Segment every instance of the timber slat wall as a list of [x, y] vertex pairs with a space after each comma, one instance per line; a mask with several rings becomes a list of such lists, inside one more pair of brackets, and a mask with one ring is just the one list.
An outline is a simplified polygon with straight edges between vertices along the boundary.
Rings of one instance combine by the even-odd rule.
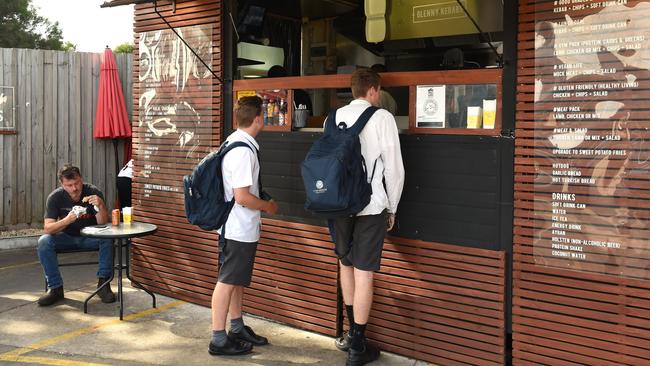
[[[217, 237], [215, 232], [207, 232], [187, 223], [184, 213], [184, 204], [182, 192], [182, 177], [190, 172], [196, 163], [221, 141], [221, 121], [222, 117], [221, 82], [212, 76], [211, 116], [204, 116], [203, 126], [196, 130], [197, 135], [208, 136], [208, 141], [202, 141], [201, 146], [189, 153], [178, 148], [178, 135], [169, 135], [157, 138], [157, 150], [147, 157], [146, 150], [149, 138], [144, 135], [149, 131], [145, 124], [140, 127], [134, 123], [133, 149], [135, 162], [133, 187], [134, 213], [138, 220], [155, 224], [160, 228], [155, 235], [134, 240], [132, 270], [135, 278], [157, 293], [209, 306], [217, 275], [218, 255]], [[212, 29], [212, 60], [211, 69], [222, 78], [221, 39], [221, 1], [177, 1], [175, 14], [170, 3], [159, 4], [157, 9], [174, 28], [208, 24]], [[135, 30], [136, 56], [140, 53], [139, 45], [141, 33], [169, 28], [154, 10], [153, 4], [135, 5]], [[139, 100], [142, 94], [139, 83], [134, 83], [133, 108], [139, 112]], [[177, 191], [145, 190], [145, 184], [155, 184], [169, 186]], [[148, 177], [144, 176], [145, 165], [154, 165], [160, 168], [159, 172]], [[134, 61], [133, 78], [138, 81], [142, 59], [138, 58]], [[182, 120], [178, 124], [188, 123]]]
[[337, 306], [337, 262], [327, 228], [268, 219], [264, 219], [262, 235], [258, 247], [252, 286], [246, 289], [245, 311], [313, 331], [333, 336], [336, 332]]
[[[69, 162], [79, 166], [86, 182], [94, 184], [104, 192], [107, 205], [112, 208], [115, 198], [116, 164], [111, 140], [93, 140], [93, 129], [97, 104], [101, 57], [100, 53], [77, 53], [57, 51], [18, 49], [0, 49], [0, 86], [14, 87], [15, 95], [14, 134], [4, 134], [8, 130], [0, 130], [0, 226], [42, 225], [46, 198], [59, 184], [57, 176], [60, 166]], [[115, 54], [125, 100], [132, 100], [132, 73], [133, 55]], [[123, 160], [124, 142], [120, 139], [118, 149], [120, 160], [117, 165], [121, 168]], [[132, 106], [127, 102], [127, 114], [131, 116]]]
[[505, 252], [463, 247], [406, 239], [390, 236], [385, 241], [381, 269], [375, 280], [375, 298], [368, 328], [368, 338], [380, 343], [383, 350], [442, 365], [504, 365], [505, 358]]
[[[534, 50], [536, 22], [544, 19], [558, 22], [564, 20], [564, 14], [553, 14], [554, 1], [519, 0], [519, 47], [515, 174], [515, 213], [513, 275], [514, 284], [513, 301], [513, 365], [650, 365], [650, 281], [643, 280], [647, 273], [648, 203], [648, 166], [637, 160], [628, 162], [626, 157], [611, 157], [605, 177], [614, 178], [621, 166], [628, 167], [617, 190], [607, 194], [597, 193], [585, 187], [571, 187], [570, 192], [580, 195], [581, 201], [604, 210], [609, 206], [613, 217], [628, 222], [619, 226], [625, 233], [608, 235], [607, 240], [620, 240], [631, 251], [634, 246], [642, 248], [628, 256], [620, 268], [608, 261], [606, 256], [593, 255], [581, 272], [543, 266], [535, 262], [534, 237], [550, 217], [536, 216], [534, 200], [555, 191], [535, 187], [536, 172], [551, 159], [547, 143], [536, 137], [535, 128], [541, 129], [547, 119], [549, 108], [534, 103], [535, 78], [543, 78], [553, 70], [536, 68], [536, 57], [550, 57], [552, 53], [544, 54], [545, 50]], [[625, 100], [625, 109], [631, 112], [628, 128], [633, 136], [647, 136], [648, 121], [647, 100], [650, 95], [647, 70], [639, 70], [602, 56], [599, 61], [614, 67], [619, 71], [611, 77], [622, 80], [626, 68], [639, 77], [640, 87], [632, 92], [609, 91], [611, 100]], [[614, 148], [628, 148], [628, 154], [643, 157], [650, 153], [645, 137], [642, 144], [630, 145], [624, 141], [606, 145]], [[588, 127], [590, 131], [607, 130], [606, 121], [577, 121], [578, 127]], [[572, 164], [591, 174], [595, 159], [572, 159]], [[583, 219], [586, 227], [598, 223], [593, 215], [578, 214], [571, 216]], [[647, 17], [647, 11], [638, 10], [635, 16], [626, 15], [627, 22], [638, 23], [640, 18]], [[575, 21], [595, 11], [587, 10], [572, 14]], [[627, 1], [627, 8], [634, 8], [646, 1]], [[589, 233], [573, 233], [572, 237], [588, 239]], [[615, 213], [616, 206], [630, 209]], [[584, 146], [593, 149], [595, 145], [587, 141]], [[586, 1], [588, 6], [599, 1]], [[563, 100], [554, 105], [564, 105]]]

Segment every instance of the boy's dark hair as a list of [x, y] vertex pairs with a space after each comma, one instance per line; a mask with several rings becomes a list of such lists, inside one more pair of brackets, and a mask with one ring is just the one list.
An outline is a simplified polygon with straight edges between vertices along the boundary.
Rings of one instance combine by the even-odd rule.
[[240, 98], [237, 102], [237, 105], [235, 111], [235, 120], [238, 127], [246, 128], [251, 126], [254, 120], [257, 116], [261, 115], [262, 111], [261, 107], [263, 102], [261, 98], [257, 96], [248, 96]]
[[378, 73], [370, 69], [366, 68], [362, 68], [354, 71], [351, 77], [351, 87], [353, 96], [355, 99], [361, 97], [366, 97], [368, 91], [372, 88], [379, 89], [381, 79]]
[[64, 178], [68, 180], [75, 179], [78, 177], [81, 177], [80, 169], [77, 167], [71, 164], [65, 164], [59, 171], [59, 172], [58, 176], [60, 181], [62, 182]]
[[370, 68], [376, 72], [378, 73], [382, 73], [387, 72], [387, 69], [385, 65], [380, 63], [379, 63], [372, 65]]

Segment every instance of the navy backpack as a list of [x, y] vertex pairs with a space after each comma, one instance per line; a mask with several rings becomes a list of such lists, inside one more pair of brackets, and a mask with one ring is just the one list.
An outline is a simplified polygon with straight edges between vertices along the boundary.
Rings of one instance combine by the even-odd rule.
[[222, 172], [222, 162], [224, 157], [230, 150], [242, 146], [252, 149], [249, 145], [241, 141], [236, 141], [231, 143], [226, 143], [217, 151], [209, 154], [199, 162], [190, 175], [184, 176], [183, 181], [184, 189], [185, 211], [187, 219], [190, 224], [198, 225], [201, 229], [208, 230], [213, 230], [221, 228], [225, 223], [235, 202], [234, 198], [228, 202], [224, 200], [224, 190]]
[[306, 196], [305, 210], [324, 218], [331, 218], [353, 216], [365, 208], [370, 201], [372, 190], [370, 182], [374, 173], [374, 167], [369, 181], [365, 161], [361, 153], [361, 147], [359, 135], [371, 117], [379, 108], [370, 106], [362, 113], [358, 119], [349, 129], [344, 121], [336, 125], [336, 109], [329, 113], [326, 122], [323, 136], [313, 144], [301, 166], [301, 170]]

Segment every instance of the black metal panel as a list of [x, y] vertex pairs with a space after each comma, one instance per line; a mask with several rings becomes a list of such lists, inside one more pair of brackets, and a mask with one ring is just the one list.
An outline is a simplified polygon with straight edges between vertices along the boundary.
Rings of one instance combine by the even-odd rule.
[[315, 217], [304, 210], [305, 195], [300, 170], [300, 166], [313, 142], [320, 137], [321, 133], [311, 133], [293, 132], [289, 133], [267, 132], [262, 132], [257, 138], [260, 145], [260, 152], [262, 175], [262, 182], [264, 189], [279, 203], [280, 213], [278, 217], [291, 221], [320, 225], [326, 225], [325, 220]]
[[416, 239], [490, 249], [499, 249], [499, 223], [500, 175], [499, 150], [500, 138], [466, 136], [404, 135], [401, 140], [406, 174], [405, 185], [397, 216], [397, 227], [392, 234], [399, 236]]
[[[512, 161], [513, 140], [508, 138], [465, 136], [401, 135], [401, 144], [406, 173], [405, 186], [398, 210], [397, 227], [391, 234], [408, 238], [496, 250], [502, 249], [503, 229], [512, 232], [512, 222], [502, 222], [501, 209], [512, 206], [511, 190], [505, 192], [505, 202], [503, 186], [512, 187], [512, 169], [503, 161]], [[277, 133], [265, 132], [257, 138], [260, 144], [264, 187], [279, 203], [282, 216], [285, 220], [325, 225], [324, 220], [314, 217], [303, 209], [305, 195], [300, 173], [300, 165], [311, 145], [321, 134], [315, 133]]]

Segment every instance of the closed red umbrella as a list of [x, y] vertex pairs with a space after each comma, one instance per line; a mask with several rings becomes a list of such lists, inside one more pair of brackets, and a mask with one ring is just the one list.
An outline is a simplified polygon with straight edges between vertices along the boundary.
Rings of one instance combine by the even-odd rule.
[[[112, 139], [113, 143], [115, 158], [116, 187], [117, 185], [117, 175], [120, 168], [118, 158], [117, 139], [122, 138], [130, 139], [132, 135], [130, 122], [128, 116], [121, 83], [119, 77], [118, 70], [114, 55], [110, 48], [106, 47], [101, 61], [99, 86], [96, 115], [93, 136], [98, 139]], [[118, 201], [116, 198], [114, 207], [119, 207]], [[130, 152], [126, 158], [130, 159]], [[131, 144], [127, 144], [129, 148]]]
[[117, 148], [117, 138], [126, 138], [130, 139], [132, 135], [130, 123], [127, 112], [115, 58], [111, 49], [107, 47], [102, 57], [100, 71], [99, 89], [93, 137], [99, 139], [112, 139], [114, 147], [115, 154], [116, 174], [119, 170]]

